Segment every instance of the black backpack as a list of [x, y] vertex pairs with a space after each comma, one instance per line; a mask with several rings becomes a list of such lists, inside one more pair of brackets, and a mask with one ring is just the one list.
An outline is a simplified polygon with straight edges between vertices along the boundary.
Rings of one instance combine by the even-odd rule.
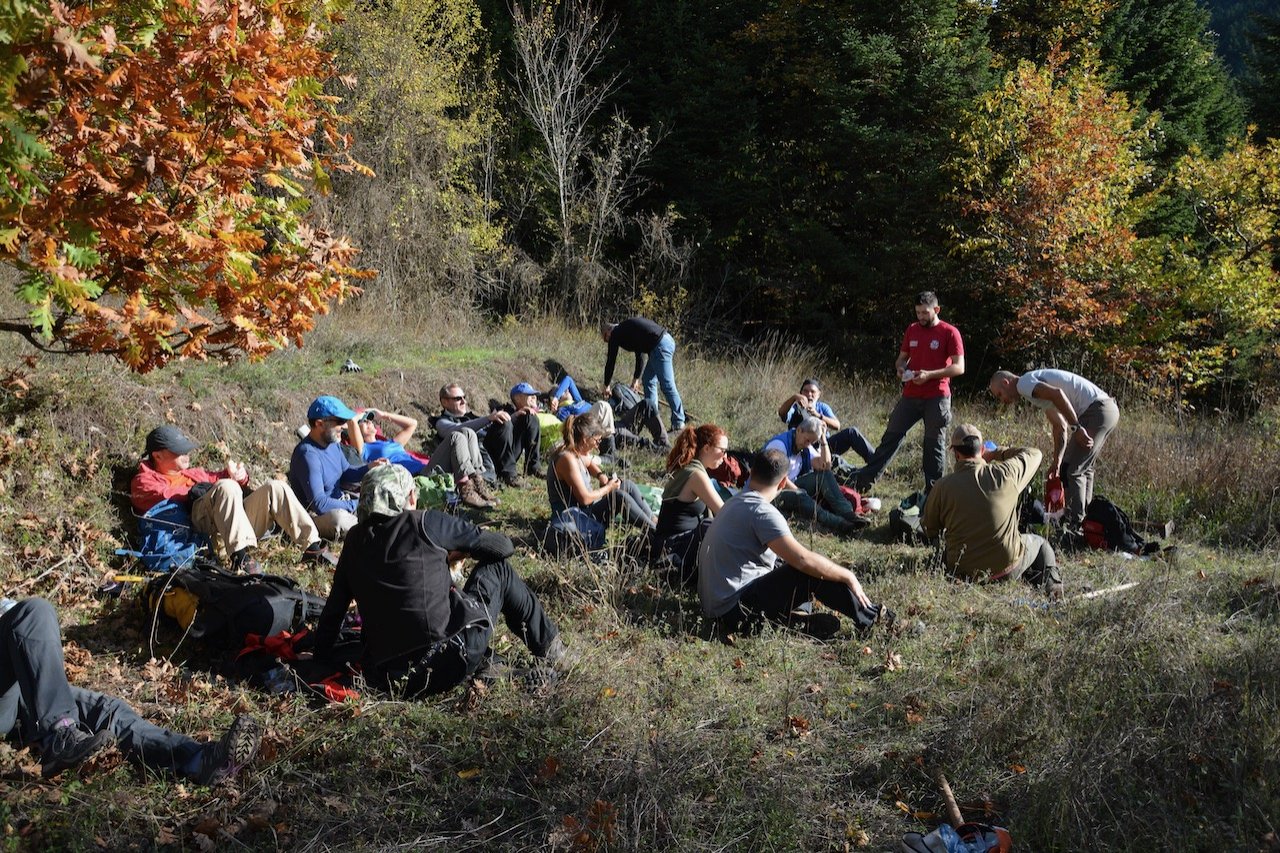
[[286, 630], [296, 631], [306, 624], [317, 621], [326, 599], [303, 591], [293, 579], [272, 575], [238, 575], [218, 569], [184, 569], [151, 579], [140, 592], [140, 603], [149, 620], [157, 619], [212, 647], [238, 650], [243, 648], [247, 634], [270, 635]]
[[1126, 513], [1106, 498], [1100, 496], [1092, 499], [1087, 507], [1083, 530], [1084, 539], [1090, 547], [1101, 550], [1119, 551], [1137, 555], [1147, 554], [1159, 550], [1159, 544], [1155, 542], [1147, 543], [1134, 529]]

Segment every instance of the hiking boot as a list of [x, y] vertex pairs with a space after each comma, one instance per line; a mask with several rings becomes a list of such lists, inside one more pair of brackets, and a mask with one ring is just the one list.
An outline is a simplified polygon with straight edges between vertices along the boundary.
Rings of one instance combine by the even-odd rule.
[[501, 502], [493, 491], [493, 487], [485, 480], [483, 476], [476, 475], [469, 478], [479, 496], [486, 501], [493, 507], [499, 506]]
[[1046, 594], [1050, 601], [1062, 601], [1064, 597], [1064, 586], [1059, 580], [1046, 585]]
[[41, 775], [46, 778], [51, 777], [67, 769], [77, 766], [113, 742], [114, 738], [109, 730], [103, 730], [92, 734], [85, 731], [77, 724], [73, 723], [68, 725], [57, 725], [51, 734], [46, 737], [46, 744], [41, 751]]
[[524, 488], [527, 484], [525, 480], [518, 474], [509, 474], [505, 473], [500, 476], [501, 481], [505, 487], [519, 489]]
[[241, 715], [236, 717], [230, 727], [219, 740], [205, 744], [201, 754], [200, 770], [191, 778], [200, 785], [212, 785], [235, 776], [254, 758], [260, 745], [262, 733], [259, 725], [251, 716]]
[[545, 663], [561, 671], [566, 671], [574, 667], [580, 660], [580, 652], [571, 649], [565, 645], [559, 634], [553, 640], [542, 658]]
[[513, 674], [513, 670], [503, 656], [491, 653], [472, 674], [470, 678], [489, 684], [510, 680]]
[[260, 565], [253, 555], [252, 549], [246, 547], [234, 553], [231, 557], [230, 563], [232, 571], [241, 574], [255, 575], [262, 574], [262, 569]]
[[477, 478], [472, 477], [464, 481], [457, 483], [457, 491], [460, 501], [466, 506], [478, 509], [489, 509], [492, 505], [483, 497], [479, 493], [475, 486], [475, 481]]
[[540, 465], [529, 467], [525, 472], [526, 476], [538, 479], [543, 479], [547, 476], [547, 472], [546, 468]]
[[306, 547], [302, 553], [302, 562], [324, 566], [332, 568], [337, 566], [338, 558], [322, 541], [318, 540]]

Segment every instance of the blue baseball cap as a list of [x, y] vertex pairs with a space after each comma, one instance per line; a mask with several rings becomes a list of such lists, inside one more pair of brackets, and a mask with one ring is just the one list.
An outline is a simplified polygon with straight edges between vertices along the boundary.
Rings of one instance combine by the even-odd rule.
[[307, 418], [309, 422], [321, 419], [331, 418], [346, 421], [356, 418], [357, 414], [336, 397], [330, 396], [322, 396], [315, 399], [310, 405], [307, 412]]
[[536, 395], [538, 392], [532, 385], [526, 382], [522, 382], [510, 388], [510, 396], [514, 396], [518, 394], [529, 395]]

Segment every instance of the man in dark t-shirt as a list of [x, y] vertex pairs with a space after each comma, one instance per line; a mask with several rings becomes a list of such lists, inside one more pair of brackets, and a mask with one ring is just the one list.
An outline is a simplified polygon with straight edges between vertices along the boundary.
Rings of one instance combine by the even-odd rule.
[[602, 394], [608, 396], [619, 349], [635, 353], [635, 366], [632, 379], [632, 388], [638, 393], [642, 392], [651, 414], [656, 415], [658, 411], [658, 392], [659, 386], [671, 409], [671, 430], [677, 431], [683, 428], [686, 418], [680, 394], [676, 386], [673, 363], [676, 346], [675, 341], [667, 330], [650, 320], [636, 316], [617, 324], [602, 323], [601, 334], [608, 347]]
[[[359, 522], [348, 534], [317, 629], [315, 654], [322, 657], [332, 651], [351, 601], [357, 602], [362, 620], [362, 659], [364, 676], [377, 687], [402, 689], [408, 697], [444, 692], [488, 667], [491, 656], [489, 642], [500, 615], [536, 657], [548, 664], [566, 666], [569, 658], [556, 626], [547, 617], [539, 601], [507, 561], [515, 549], [509, 537], [435, 510], [417, 511], [413, 478], [400, 466], [390, 465], [372, 469], [362, 482], [357, 514]], [[453, 586], [449, 561], [468, 556], [478, 560], [461, 592]]]
[[919, 421], [924, 420], [922, 463], [926, 493], [943, 474], [945, 462], [945, 432], [951, 421], [949, 379], [964, 373], [964, 354], [962, 337], [955, 327], [941, 320], [938, 299], [932, 291], [919, 293], [915, 309], [917, 321], [908, 326], [894, 367], [903, 386], [903, 394], [889, 416], [885, 431], [874, 454], [856, 477], [855, 488], [864, 495], [879, 478], [898, 451], [907, 433]]

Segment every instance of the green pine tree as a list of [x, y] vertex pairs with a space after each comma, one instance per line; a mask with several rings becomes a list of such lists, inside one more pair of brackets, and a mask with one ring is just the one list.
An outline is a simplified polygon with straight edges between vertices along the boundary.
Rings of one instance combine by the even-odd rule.
[[1249, 117], [1251, 122], [1257, 125], [1259, 138], [1280, 138], [1280, 14], [1271, 17], [1258, 19], [1256, 29], [1251, 35], [1251, 51], [1248, 57], [1244, 89], [1250, 103]]

